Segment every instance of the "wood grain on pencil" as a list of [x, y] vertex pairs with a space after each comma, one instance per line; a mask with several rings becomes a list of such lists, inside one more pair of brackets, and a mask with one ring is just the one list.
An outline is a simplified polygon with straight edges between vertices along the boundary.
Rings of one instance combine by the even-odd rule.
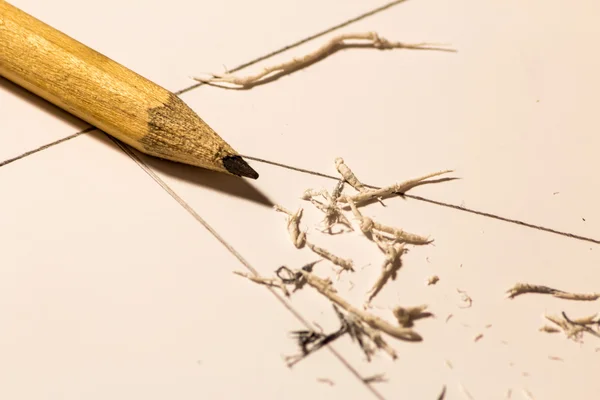
[[0, 74], [19, 85], [144, 153], [161, 158], [240, 176], [256, 179], [258, 175], [233, 149], [181, 100], [174, 94], [18, 9], [4, 1], [0, 0]]

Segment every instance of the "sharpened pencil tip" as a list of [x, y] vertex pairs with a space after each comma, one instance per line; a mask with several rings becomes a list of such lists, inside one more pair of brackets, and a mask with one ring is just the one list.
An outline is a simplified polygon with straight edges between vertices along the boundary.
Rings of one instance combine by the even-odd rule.
[[260, 175], [254, 170], [253, 170], [241, 156], [228, 156], [223, 159], [223, 164], [226, 170], [231, 173], [235, 175], [249, 178], [253, 179], [257, 179]]

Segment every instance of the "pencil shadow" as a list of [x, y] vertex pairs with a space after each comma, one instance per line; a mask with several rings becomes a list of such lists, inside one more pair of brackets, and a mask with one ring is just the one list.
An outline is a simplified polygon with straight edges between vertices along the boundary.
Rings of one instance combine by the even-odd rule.
[[277, 72], [258, 81], [246, 84], [242, 86], [234, 87], [219, 83], [211, 82], [209, 80], [201, 81], [201, 84], [205, 84], [211, 86], [229, 90], [238, 90], [240, 91], [249, 90], [255, 87], [276, 81], [285, 76], [290, 75], [298, 71], [311, 66], [340, 51], [350, 49], [373, 49], [381, 51], [406, 50], [429, 51], [456, 52], [456, 50], [442, 47], [416, 47], [394, 48], [380, 48], [373, 43], [338, 43], [328, 51], [311, 60], [300, 63], [288, 69]]
[[228, 195], [243, 199], [271, 208], [275, 204], [268, 197], [246, 179], [222, 173], [188, 165], [169, 161], [148, 156], [135, 151], [136, 155], [155, 171], [176, 179], [182, 181], [192, 184], [196, 186], [208, 188]]
[[32, 106], [42, 111], [47, 114], [50, 114], [72, 125], [77, 129], [81, 129], [82, 130], [91, 126], [84, 121], [71, 114], [70, 114], [35, 94], [19, 86], [5, 78], [0, 76], [0, 90], [4, 90], [14, 95], [20, 99], [25, 101]]

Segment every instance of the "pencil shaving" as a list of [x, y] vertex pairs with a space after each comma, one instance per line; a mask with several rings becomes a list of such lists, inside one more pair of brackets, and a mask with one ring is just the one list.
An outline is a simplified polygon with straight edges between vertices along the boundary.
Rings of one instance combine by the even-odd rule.
[[322, 197], [326, 198], [326, 190], [322, 189], [324, 190], [317, 191], [313, 189], [306, 189], [302, 196], [301, 195], [301, 199], [306, 200], [310, 200], [316, 197], [322, 196]]
[[349, 221], [338, 206], [337, 202], [341, 195], [344, 187], [344, 181], [340, 180], [337, 184], [332, 193], [329, 199], [328, 198], [329, 202], [326, 209], [324, 222], [326, 231], [331, 232], [332, 227], [336, 224], [340, 223], [353, 230], [351, 223]]
[[383, 188], [364, 190], [357, 194], [352, 196], [345, 196], [344, 198], [340, 198], [340, 202], [346, 203], [350, 200], [354, 201], [354, 203], [358, 204], [375, 200], [382, 199], [404, 193], [413, 188], [419, 185], [436, 182], [434, 181], [426, 181], [428, 179], [455, 171], [451, 170], [445, 170], [433, 173], [414, 179], [399, 183], [394, 184]]
[[366, 191], [367, 189], [358, 179], [351, 169], [346, 165], [344, 161], [341, 157], [337, 157], [334, 161], [337, 170], [341, 176], [344, 182], [345, 181], [356, 190], [360, 192]]
[[381, 373], [382, 374], [376, 374], [362, 379], [363, 381], [364, 382], [368, 384], [373, 383], [378, 383], [387, 382], [387, 377], [386, 379], [385, 374]]
[[394, 239], [415, 245], [424, 245], [433, 242], [428, 238], [406, 232], [404, 230], [387, 226], [374, 221], [370, 217], [366, 217], [359, 211], [355, 201], [350, 196], [344, 196], [339, 198], [344, 200], [349, 206], [355, 218], [360, 223], [360, 230], [366, 235], [372, 237], [375, 231], [380, 235], [378, 237], [380, 240], [386, 238], [380, 234], [384, 233], [392, 235]]
[[395, 243], [399, 243], [398, 239], [389, 237], [380, 233], [381, 232], [373, 231], [371, 235], [372, 240], [376, 243], [379, 249], [385, 254], [388, 248], [394, 244]]
[[306, 242], [308, 247], [316, 254], [328, 260], [334, 264], [341, 267], [344, 271], [354, 271], [353, 261], [349, 259], [345, 259], [334, 255], [328, 251], [311, 243]]
[[365, 324], [356, 316], [349, 313], [345, 316], [334, 304], [333, 308], [340, 322], [340, 328], [332, 333], [327, 334], [310, 330], [293, 331], [292, 334], [296, 339], [301, 350], [300, 354], [289, 356], [285, 358], [290, 367], [311, 354], [315, 352], [346, 334], [350, 336], [352, 340], [358, 344], [366, 356], [369, 362], [375, 351], [380, 349], [386, 351], [394, 360], [397, 356], [395, 352], [384, 340], [379, 332], [371, 328]]
[[379, 277], [369, 292], [370, 293], [367, 302], [369, 304], [383, 288], [390, 279], [395, 280], [397, 275], [397, 271], [402, 267], [401, 256], [405, 251], [403, 243], [394, 243], [386, 248], [385, 259], [382, 267], [382, 271]]
[[468, 308], [472, 307], [473, 300], [472, 299], [467, 293], [467, 292], [457, 288], [457, 292], [461, 295], [461, 300], [464, 304], [463, 306], [459, 306], [459, 308]]
[[583, 334], [587, 333], [600, 338], [600, 332], [591, 328], [592, 325], [600, 326], [600, 320], [597, 319], [597, 314], [590, 316], [572, 320], [563, 312], [560, 317], [552, 315], [546, 315], [545, 318], [561, 328], [567, 338], [579, 343], [582, 343]]
[[420, 306], [408, 307], [395, 307], [392, 311], [398, 322], [402, 326], [407, 328], [413, 326], [415, 321], [420, 319], [432, 317], [433, 314], [425, 310], [429, 307], [426, 305], [418, 305]]
[[396, 359], [397, 355], [394, 349], [384, 340], [379, 331], [376, 330], [367, 325], [361, 325], [362, 330], [367, 337], [375, 344], [376, 348], [385, 351], [392, 359]]
[[433, 275], [427, 279], [426, 283], [428, 286], [435, 285], [440, 279], [437, 275]]
[[523, 387], [522, 392], [523, 394], [526, 399], [531, 400], [535, 400], [533, 394], [528, 390], [524, 388]]
[[523, 294], [529, 293], [548, 294], [561, 299], [585, 301], [594, 301], [600, 298], [600, 293], [585, 294], [579, 293], [571, 293], [545, 286], [522, 283], [517, 283], [512, 288], [507, 291], [507, 297], [511, 298], [511, 299]]
[[[325, 190], [318, 192], [308, 189], [302, 197], [305, 200], [309, 200], [318, 209], [326, 214], [322, 223], [325, 226], [321, 232], [333, 234], [332, 229], [336, 224], [342, 224], [352, 231], [353, 229], [352, 225], [340, 208], [337, 201], [341, 194], [344, 186], [344, 181], [340, 180], [334, 189], [331, 195]], [[315, 194], [322, 197], [326, 200], [327, 204], [322, 203], [314, 198]]]
[[559, 333], [560, 331], [561, 330], [557, 328], [552, 326], [547, 325], [543, 325], [539, 330], [539, 331], [549, 333]]
[[[402, 264], [401, 255], [408, 251], [406, 245], [421, 245], [431, 243], [431, 239], [379, 223], [361, 213], [358, 208], [369, 200], [376, 200], [405, 191], [420, 184], [434, 182], [425, 180], [451, 171], [439, 172], [380, 189], [368, 189], [355, 175], [341, 157], [335, 159], [336, 168], [343, 179], [338, 181], [333, 191], [308, 189], [301, 196], [302, 200], [309, 201], [319, 210], [325, 214], [322, 224], [325, 228], [320, 232], [334, 234], [332, 228], [337, 224], [347, 225], [352, 231], [352, 225], [344, 213], [344, 208], [349, 207], [364, 236], [375, 243], [384, 255], [380, 276], [369, 291], [365, 310], [352, 306], [339, 294], [330, 278], [321, 278], [312, 273], [312, 264], [303, 267], [299, 270], [292, 270], [284, 266], [275, 271], [278, 279], [255, 278], [255, 282], [289, 291], [285, 286], [294, 286], [293, 292], [309, 285], [333, 304], [341, 324], [338, 330], [327, 334], [322, 331], [318, 332], [311, 329], [293, 332], [302, 353], [285, 358], [290, 367], [310, 354], [346, 334], [359, 345], [369, 362], [377, 350], [386, 351], [394, 360], [397, 356], [395, 350], [383, 339], [383, 333], [400, 340], [411, 341], [422, 341], [421, 336], [412, 329], [415, 320], [433, 316], [424, 305], [413, 307], [395, 307], [392, 311], [398, 325], [393, 324], [366, 311], [368, 305], [390, 280], [395, 280]], [[307, 240], [306, 233], [300, 231], [300, 220], [302, 216], [302, 207], [295, 214], [280, 206], [274, 206], [275, 210], [287, 214], [287, 226], [289, 235], [296, 248], [306, 247], [321, 257], [342, 268], [337, 271], [338, 275], [343, 271], [354, 271], [354, 264], [352, 260], [339, 257]], [[343, 194], [345, 182], [359, 192], [353, 196]], [[440, 278], [436, 276], [430, 278], [429, 283], [434, 284]], [[467, 294], [459, 290], [463, 295], [463, 301], [471, 301]]]
[[333, 381], [327, 378], [317, 378], [317, 380], [319, 383], [323, 383], [329, 385], [329, 386], [333, 386], [336, 384]]
[[[379, 50], [400, 49], [429, 50], [446, 51], [455, 51], [438, 44], [426, 43], [410, 44], [399, 42], [390, 41], [381, 37], [376, 32], [367, 32], [365, 33], [353, 33], [343, 34], [335, 37], [318, 49], [301, 57], [294, 57], [292, 60], [264, 68], [261, 72], [244, 76], [238, 76], [230, 73], [222, 74], [211, 74], [210, 78], [206, 79], [199, 77], [191, 78], [199, 82], [211, 84], [216, 86], [226, 88], [249, 89], [255, 86], [267, 83], [313, 64], [323, 59], [340, 50], [355, 47], [381, 49]], [[227, 85], [214, 85], [219, 83]]]
[[306, 243], [306, 233], [300, 231], [300, 220], [304, 211], [301, 207], [296, 213], [292, 213], [292, 212], [278, 205], [275, 205], [274, 208], [276, 211], [284, 213], [288, 215], [287, 223], [287, 227], [289, 234], [290, 238], [292, 242], [296, 248], [300, 249], [304, 247]]
[[361, 310], [351, 305], [345, 300], [333, 289], [330, 281], [323, 280], [315, 275], [305, 271], [300, 271], [308, 284], [334, 303], [342, 308], [347, 312], [353, 314], [370, 327], [381, 331], [397, 339], [408, 341], [422, 341], [421, 336], [411, 329], [394, 326], [380, 318], [376, 316]]

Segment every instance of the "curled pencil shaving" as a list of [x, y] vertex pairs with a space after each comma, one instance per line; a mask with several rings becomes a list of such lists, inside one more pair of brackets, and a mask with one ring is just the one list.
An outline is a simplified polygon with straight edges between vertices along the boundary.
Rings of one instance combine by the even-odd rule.
[[331, 228], [336, 224], [342, 224], [352, 230], [354, 230], [350, 222], [339, 207], [338, 204], [338, 200], [342, 193], [344, 186], [344, 181], [340, 180], [332, 192], [331, 196], [329, 196], [327, 208], [325, 212], [325, 217], [324, 222], [326, 226], [326, 230], [331, 233]]
[[[306, 283], [306, 281], [300, 272], [296, 271], [295, 272], [285, 266], [281, 266], [275, 271], [276, 275], [281, 281], [285, 285], [293, 285], [294, 287], [293, 293], [303, 288]], [[318, 263], [323, 260], [318, 260], [304, 265], [301, 269], [305, 271], [312, 272], [314, 267]]]
[[320, 256], [328, 260], [334, 264], [341, 267], [344, 271], [354, 271], [353, 261], [349, 259], [345, 259], [337, 256], [326, 250], [311, 243], [306, 242], [308, 247], [315, 253]]
[[334, 161], [338, 172], [342, 176], [342, 180], [346, 182], [356, 190], [359, 192], [363, 192], [368, 190], [358, 179], [351, 169], [346, 165], [344, 161], [341, 157], [337, 157]]
[[[294, 285], [294, 292], [302, 288], [307, 283], [299, 272], [295, 272], [285, 266], [281, 266], [275, 271], [276, 275], [276, 278], [267, 278], [238, 271], [234, 271], [234, 274], [241, 276], [251, 281], [264, 286], [277, 288], [281, 290], [286, 297], [290, 297], [290, 293], [286, 285]], [[302, 267], [302, 270], [312, 272], [314, 265], [323, 260], [318, 260], [307, 264]]]
[[600, 293], [585, 294], [579, 293], [571, 293], [545, 286], [521, 283], [517, 283], [510, 289], [506, 292], [509, 298], [514, 298], [520, 295], [528, 293], [549, 294], [555, 297], [569, 300], [590, 301], [594, 301], [600, 298]]
[[472, 299], [467, 293], [467, 292], [457, 288], [458, 289], [456, 289], [459, 294], [461, 294], [461, 300], [465, 303], [464, 306], [458, 306], [461, 308], [468, 308], [472, 307], [473, 300]]
[[[415, 179], [408, 180], [404, 182], [377, 189], [364, 190], [355, 195], [342, 197], [338, 200], [343, 203], [348, 203], [348, 200], [352, 200], [357, 204], [385, 198], [402, 194], [417, 186], [429, 183], [436, 183], [440, 180], [432, 181], [428, 181], [428, 179], [452, 172], [455, 172], [452, 170], [445, 170], [428, 174]], [[450, 180], [456, 178], [447, 178], [444, 180]]]
[[396, 318], [399, 324], [404, 327], [408, 328], [414, 326], [414, 321], [425, 318], [433, 317], [433, 314], [427, 311], [428, 305], [418, 305], [420, 306], [406, 307], [395, 307], [393, 310], [393, 314]]
[[[238, 89], [249, 89], [253, 87], [277, 80], [281, 77], [292, 73], [315, 63], [342, 49], [355, 48], [371, 48], [383, 50], [396, 49], [431, 50], [451, 52], [456, 51], [440, 45], [426, 43], [410, 44], [399, 42], [390, 41], [381, 37], [376, 32], [366, 32], [364, 33], [350, 33], [339, 35], [329, 40], [326, 44], [314, 51], [302, 57], [294, 57], [292, 60], [268, 67], [264, 68], [261, 72], [244, 76], [238, 76], [230, 73], [220, 74], [208, 74], [212, 76], [207, 79], [196, 77], [192, 77], [196, 81], [223, 88]], [[350, 41], [361, 41], [358, 43], [354, 43]]]
[[291, 240], [295, 247], [299, 249], [303, 248], [306, 243], [306, 233], [300, 231], [300, 222], [303, 212], [302, 208], [298, 209], [295, 214], [279, 205], [275, 205], [274, 208], [276, 211], [284, 213], [288, 215], [287, 222], [287, 227], [289, 234]]
[[[351, 224], [338, 205], [338, 199], [343, 191], [344, 181], [340, 180], [330, 195], [326, 190], [316, 191], [309, 189], [305, 191], [302, 197], [303, 200], [308, 200], [318, 209], [326, 214], [322, 223], [325, 226], [321, 232], [332, 234], [335, 234], [332, 230], [337, 223], [345, 226], [352, 231], [354, 230]], [[314, 199], [319, 196], [324, 197], [326, 204]], [[342, 231], [336, 233], [342, 233]]]
[[396, 242], [385, 249], [385, 258], [380, 276], [369, 291], [369, 296], [367, 302], [369, 304], [383, 288], [390, 279], [395, 281], [398, 270], [402, 267], [401, 259], [401, 255], [405, 252], [404, 245]]
[[[343, 196], [339, 198], [344, 200], [350, 207], [355, 218], [360, 224], [361, 231], [368, 237], [381, 240], [387, 237], [381, 235], [385, 233], [393, 236], [393, 238], [389, 238], [415, 245], [424, 245], [433, 242], [428, 238], [406, 232], [401, 229], [395, 228], [381, 224], [368, 217], [366, 217], [359, 211], [355, 201], [350, 196]], [[376, 238], [372, 237], [375, 233], [379, 234]], [[381, 243], [378, 243], [381, 249]]]

